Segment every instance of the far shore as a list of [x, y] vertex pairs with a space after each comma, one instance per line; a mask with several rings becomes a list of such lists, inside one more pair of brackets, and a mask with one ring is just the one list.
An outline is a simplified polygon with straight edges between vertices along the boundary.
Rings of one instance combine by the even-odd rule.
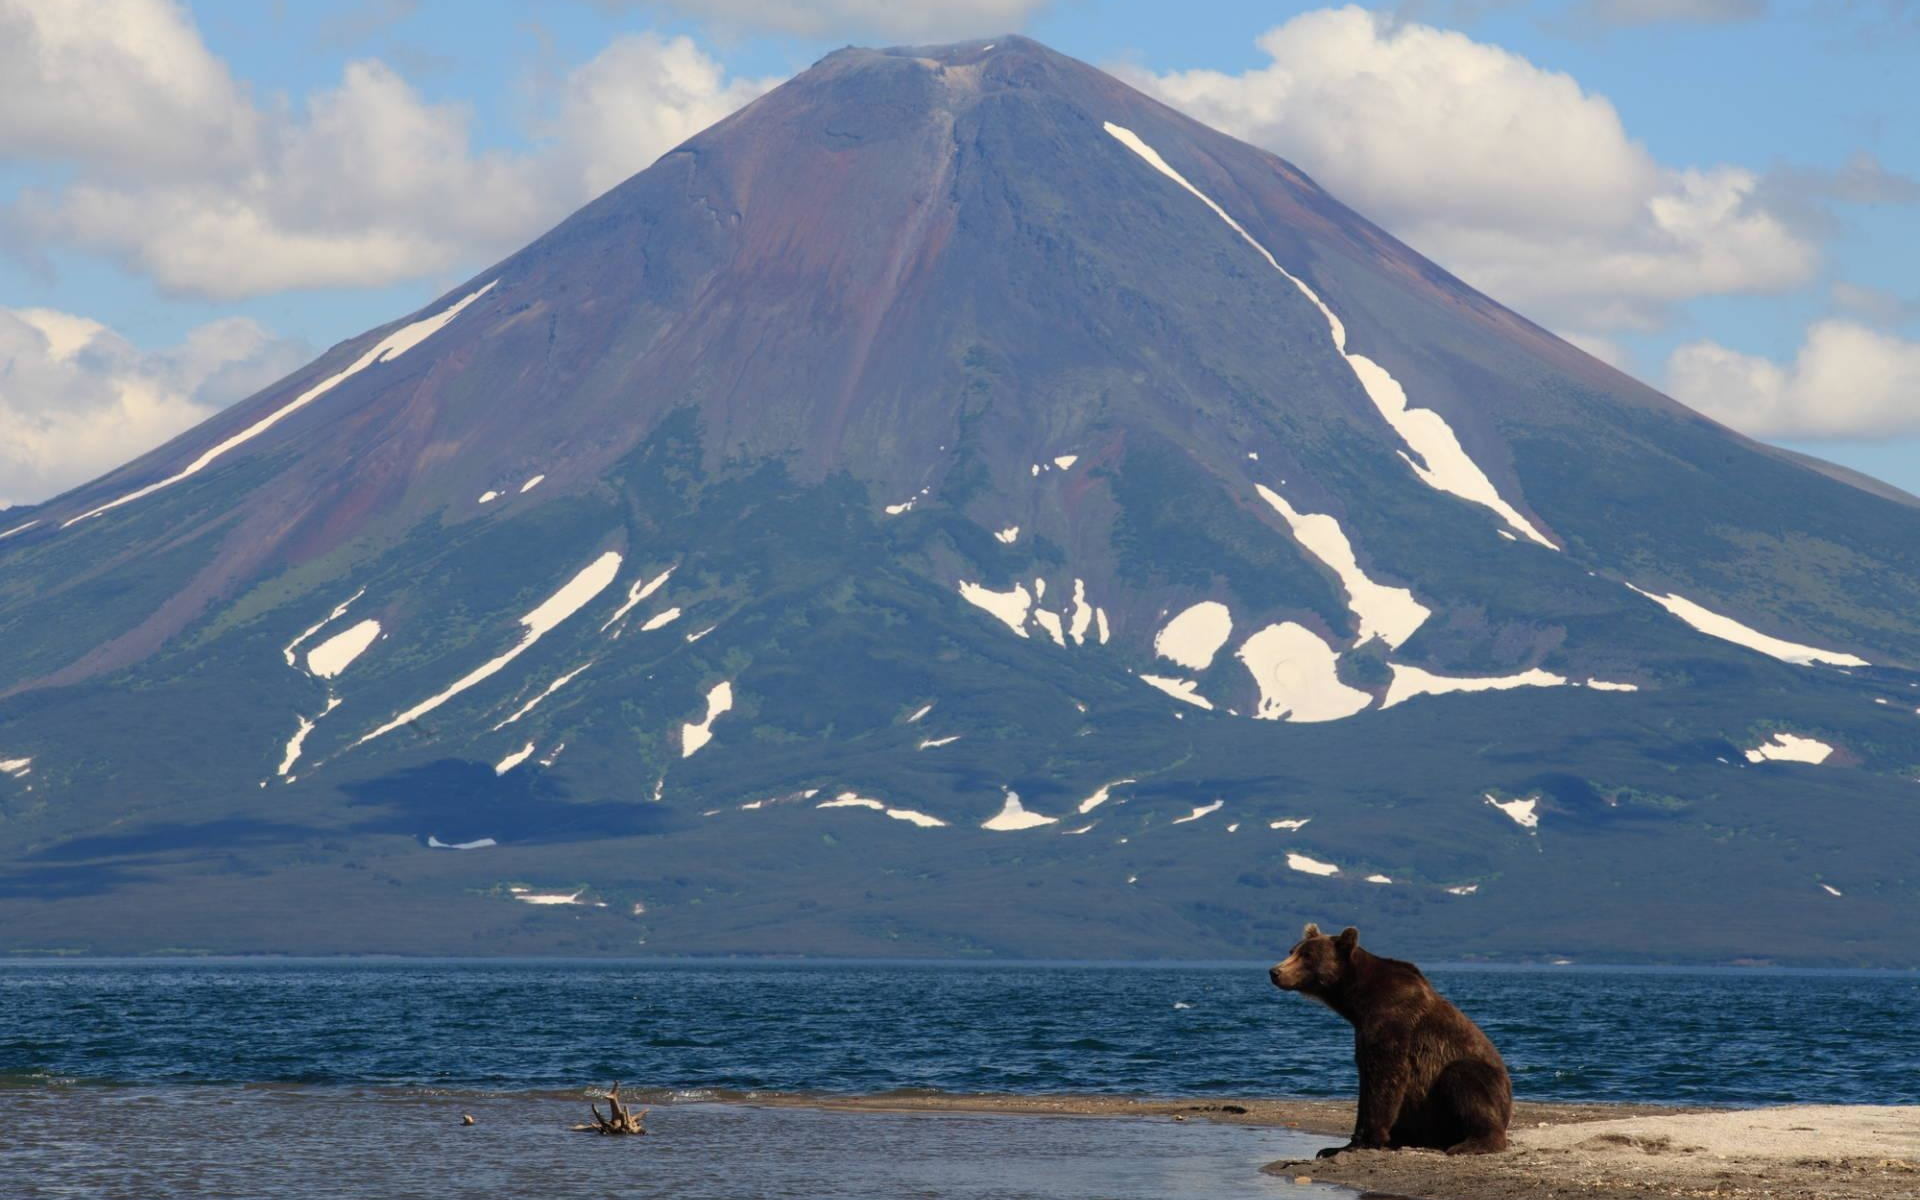
[[[1686, 1108], [1639, 1104], [1551, 1103], [1517, 1102], [1506, 1153], [1456, 1158], [1429, 1151], [1360, 1151], [1323, 1159], [1276, 1162], [1265, 1169], [1274, 1175], [1353, 1187], [1369, 1195], [1417, 1200], [1599, 1200], [1681, 1197], [1766, 1197], [1772, 1200], [1909, 1200], [1920, 1193], [1920, 1106], [1797, 1105], [1747, 1109]], [[1352, 1125], [1354, 1105], [1345, 1101], [1256, 1098], [1142, 1099], [1102, 1095], [986, 1095], [900, 1093], [865, 1096], [778, 1095], [753, 1097], [751, 1103], [872, 1112], [986, 1113], [1066, 1117], [1121, 1117], [1208, 1121], [1293, 1129], [1327, 1136], [1329, 1145], [1342, 1145]]]

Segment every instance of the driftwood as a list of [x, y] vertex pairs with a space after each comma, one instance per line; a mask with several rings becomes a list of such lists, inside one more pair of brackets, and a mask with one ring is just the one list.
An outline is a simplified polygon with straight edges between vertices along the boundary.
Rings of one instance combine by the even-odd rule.
[[644, 1120], [650, 1109], [642, 1109], [637, 1112], [627, 1109], [619, 1099], [620, 1084], [617, 1080], [608, 1094], [610, 1116], [602, 1116], [596, 1105], [590, 1105], [594, 1120], [594, 1124], [578, 1124], [571, 1127], [572, 1131], [594, 1133], [605, 1136], [634, 1135], [645, 1135]]

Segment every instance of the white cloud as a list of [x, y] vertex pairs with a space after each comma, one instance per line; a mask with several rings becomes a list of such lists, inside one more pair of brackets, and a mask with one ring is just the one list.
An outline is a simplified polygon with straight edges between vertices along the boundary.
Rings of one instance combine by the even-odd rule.
[[255, 115], [222, 63], [207, 50], [185, 12], [164, 0], [0, 0], [0, 80], [5, 80], [6, 100], [0, 107], [0, 153], [131, 164], [159, 171], [182, 160], [225, 159], [250, 136]]
[[1707, 340], [1677, 347], [1667, 363], [1667, 391], [1682, 402], [1740, 431], [1756, 437], [1832, 439], [1920, 433], [1920, 342], [1893, 336], [1844, 319], [1826, 319], [1812, 325], [1792, 364], [1784, 366], [1763, 357], [1744, 354]]
[[1781, 290], [1806, 281], [1817, 263], [1816, 246], [1754, 200], [1761, 177], [1736, 166], [1669, 168], [1628, 135], [1614, 106], [1565, 74], [1544, 69], [1516, 54], [1457, 33], [1347, 7], [1309, 12], [1269, 31], [1258, 42], [1272, 61], [1239, 75], [1199, 70], [1157, 76], [1132, 70], [1132, 80], [1200, 119], [1280, 154], [1304, 168], [1337, 196], [1489, 294], [1549, 324], [1598, 332], [1657, 327], [1675, 302], [1703, 295]]
[[[77, 177], [54, 192], [28, 192], [16, 203], [13, 224], [34, 244], [57, 243], [108, 256], [173, 293], [229, 299], [302, 287], [379, 285], [444, 274], [512, 250], [592, 197], [778, 81], [728, 79], [723, 68], [686, 37], [622, 36], [557, 84], [547, 104], [557, 116], [539, 130], [535, 148], [521, 153], [476, 150], [465, 105], [429, 102], [391, 68], [375, 59], [350, 63], [337, 86], [315, 93], [300, 108], [256, 108], [178, 10], [161, 0], [115, 0], [112, 14], [75, 4], [0, 0], [0, 76], [8, 79], [7, 105], [0, 106], [0, 152], [76, 163]], [[98, 105], [88, 87], [94, 78], [117, 80]]]
[[1050, 6], [1053, 0], [919, 0], [903, 4], [900, 0], [601, 0], [602, 7], [672, 11], [725, 28], [760, 30], [817, 37], [831, 35], [950, 39], [992, 35], [1022, 29], [1034, 14]]
[[572, 192], [581, 199], [596, 195], [650, 164], [660, 154], [774, 87], [779, 79], [728, 79], [722, 66], [686, 37], [667, 39], [645, 33], [618, 38], [591, 60], [573, 71], [559, 88], [558, 111], [549, 128], [556, 165], [573, 174]]
[[179, 345], [157, 352], [142, 352], [97, 321], [49, 309], [0, 309], [0, 504], [36, 503], [130, 460], [297, 368], [312, 355], [305, 344], [277, 338], [251, 320], [228, 317], [193, 330]]

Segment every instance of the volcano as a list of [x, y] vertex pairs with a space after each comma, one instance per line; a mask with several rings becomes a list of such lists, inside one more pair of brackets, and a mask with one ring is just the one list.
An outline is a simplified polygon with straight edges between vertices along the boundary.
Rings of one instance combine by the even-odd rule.
[[1308, 917], [1378, 927], [1423, 956], [1914, 963], [1920, 838], [1920, 501], [1742, 437], [1606, 366], [1457, 280], [1324, 192], [1299, 170], [1028, 39], [936, 47], [841, 51], [677, 148], [515, 255], [111, 474], [36, 508], [0, 513], [0, 937], [10, 950], [1265, 957]]

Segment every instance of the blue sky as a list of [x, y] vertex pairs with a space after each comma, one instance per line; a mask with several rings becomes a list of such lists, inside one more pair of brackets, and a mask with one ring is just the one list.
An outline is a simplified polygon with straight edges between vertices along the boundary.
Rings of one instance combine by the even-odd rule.
[[0, 503], [33, 502], [88, 478], [284, 373], [327, 345], [417, 307], [713, 119], [841, 44], [947, 39], [1016, 29], [1124, 76], [1205, 119], [1294, 160], [1345, 199], [1489, 293], [1735, 427], [1920, 488], [1920, 146], [1910, 119], [1919, 108], [1920, 6], [1909, 0], [1579, 0], [1575, 3], [1413, 0], [1396, 8], [1230, 2], [1180, 6], [1136, 0], [813, 0], [240, 2], [236, 0], [0, 0], [0, 432]]

